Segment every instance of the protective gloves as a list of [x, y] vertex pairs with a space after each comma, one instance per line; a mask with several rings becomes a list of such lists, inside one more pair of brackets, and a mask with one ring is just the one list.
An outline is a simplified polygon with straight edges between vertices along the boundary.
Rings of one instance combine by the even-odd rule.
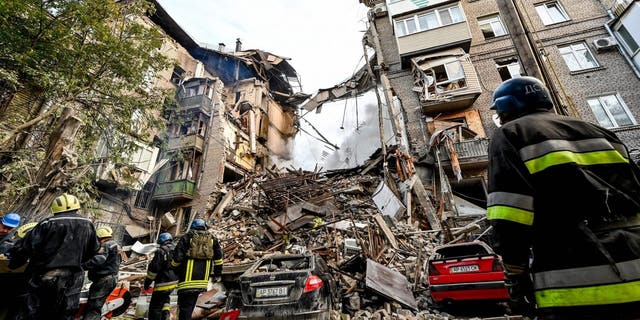
[[145, 278], [143, 287], [144, 287], [145, 290], [149, 290], [150, 287], [153, 281], [154, 280], [148, 279], [150, 278]]

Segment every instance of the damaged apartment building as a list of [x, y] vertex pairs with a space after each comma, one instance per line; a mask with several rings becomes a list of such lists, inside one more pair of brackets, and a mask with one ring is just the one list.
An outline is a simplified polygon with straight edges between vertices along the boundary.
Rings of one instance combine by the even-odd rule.
[[[139, 177], [139, 190], [125, 195], [112, 188], [106, 189], [100, 208], [111, 215], [103, 215], [105, 222], [125, 229], [132, 238], [145, 237], [159, 228], [180, 234], [196, 216], [207, 217], [227, 192], [221, 184], [238, 180], [246, 176], [273, 166], [272, 156], [286, 159], [290, 157], [290, 140], [297, 131], [297, 105], [308, 98], [301, 90], [298, 75], [285, 58], [260, 50], [242, 50], [240, 39], [230, 51], [221, 43], [214, 49], [197, 44], [167, 13], [156, 1], [157, 11], [148, 18], [167, 34], [167, 42], [162, 50], [177, 61], [175, 67], [161, 75], [155, 85], [175, 88], [175, 103], [164, 110], [161, 115], [166, 122], [166, 132], [156, 134], [151, 147], [144, 147], [133, 158]], [[102, 186], [113, 184], [113, 175], [101, 175], [104, 180]]]
[[[511, 78], [526, 75], [542, 77], [551, 89], [556, 103], [556, 112], [599, 124], [614, 131], [627, 145], [637, 162], [640, 148], [640, 127], [638, 121], [640, 114], [640, 80], [638, 57], [640, 2], [625, 0], [562, 0], [554, 1], [456, 0], [359, 0], [369, 8], [369, 28], [363, 40], [366, 47], [376, 51], [370, 63], [393, 119], [405, 119], [394, 124], [396, 142], [402, 146], [402, 139], [408, 140], [407, 150], [414, 158], [419, 175], [425, 183], [482, 207], [486, 206], [486, 192], [487, 146], [495, 126], [490, 108], [493, 91], [501, 82]], [[323, 102], [339, 98], [339, 88], [346, 87], [353, 90], [371, 84], [371, 78], [359, 73], [349, 81], [315, 96], [306, 107], [313, 109]]]

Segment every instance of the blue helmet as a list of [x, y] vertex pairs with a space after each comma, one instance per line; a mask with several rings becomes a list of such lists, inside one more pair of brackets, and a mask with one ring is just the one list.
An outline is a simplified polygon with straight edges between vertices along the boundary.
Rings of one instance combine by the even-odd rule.
[[198, 230], [202, 230], [206, 229], [206, 223], [203, 219], [197, 218], [199, 219], [194, 219], [191, 225], [191, 229]]
[[7, 213], [2, 219], [1, 223], [6, 226], [12, 228], [13, 228], [17, 227], [20, 223], [21, 218], [19, 214], [15, 213]]
[[158, 244], [162, 244], [173, 239], [172, 235], [170, 233], [164, 232], [166, 233], [161, 233], [158, 238], [157, 241]]
[[539, 109], [549, 109], [553, 108], [553, 104], [550, 93], [544, 83], [537, 78], [525, 76], [525, 77], [512, 78], [504, 82], [495, 89], [493, 96], [493, 103], [490, 109], [495, 110], [498, 114], [505, 113], [521, 114], [523, 112]]

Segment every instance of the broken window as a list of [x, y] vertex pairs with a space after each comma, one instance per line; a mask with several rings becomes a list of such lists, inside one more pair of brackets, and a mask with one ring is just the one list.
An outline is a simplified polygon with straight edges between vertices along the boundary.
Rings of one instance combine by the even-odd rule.
[[179, 85], [182, 80], [183, 79], [186, 71], [179, 66], [174, 66], [174, 68], [171, 76], [170, 81], [176, 85]]
[[617, 95], [607, 95], [587, 100], [588, 103], [596, 118], [601, 125], [606, 128], [614, 128], [633, 125], [637, 124], [635, 120], [621, 98]]
[[515, 57], [511, 57], [500, 59], [496, 59], [496, 67], [500, 76], [502, 81], [505, 81], [510, 79], [519, 77], [523, 75], [522, 70], [518, 58], [514, 56]]
[[200, 85], [198, 86], [194, 86], [185, 88], [185, 97], [191, 97], [199, 95], [203, 95], [205, 90], [205, 86], [204, 85]]
[[182, 222], [181, 224], [182, 228], [182, 232], [186, 232], [186, 230], [190, 227], [191, 219], [191, 207], [183, 207], [182, 210]]
[[142, 189], [137, 191], [136, 197], [134, 205], [137, 208], [145, 209], [149, 208], [149, 206], [151, 202], [151, 196], [153, 192], [154, 183], [150, 182], [147, 182], [143, 187]]
[[504, 26], [498, 14], [493, 15], [481, 18], [478, 18], [478, 23], [481, 30], [485, 39], [490, 39], [496, 37], [502, 36], [507, 34], [506, 28]]
[[570, 70], [571, 71], [576, 71], [594, 68], [599, 66], [597, 62], [594, 58], [587, 45], [583, 42], [569, 45], [563, 47], [559, 47], [559, 50], [562, 56]]
[[465, 75], [462, 64], [457, 58], [448, 58], [438, 64], [435, 64], [439, 62], [432, 62], [436, 65], [431, 65], [427, 62], [420, 65], [415, 65], [414, 70], [415, 84], [414, 91], [419, 92], [421, 101], [436, 99], [441, 95], [447, 92], [467, 87]]
[[460, 62], [456, 60], [442, 65], [436, 66], [431, 69], [432, 72], [435, 76], [435, 93], [440, 93], [457, 89], [466, 87], [466, 84], [464, 71]]
[[142, 146], [133, 153], [130, 159], [130, 164], [136, 168], [143, 171], [150, 172], [155, 164], [155, 160], [154, 153], [157, 157], [157, 152], [154, 147]]

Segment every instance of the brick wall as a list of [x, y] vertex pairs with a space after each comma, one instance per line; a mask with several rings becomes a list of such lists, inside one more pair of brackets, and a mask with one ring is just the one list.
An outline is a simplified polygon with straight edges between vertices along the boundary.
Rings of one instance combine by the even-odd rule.
[[[607, 94], [617, 94], [640, 123], [640, 81], [618, 51], [596, 52], [592, 40], [609, 36], [604, 26], [609, 19], [600, 2], [596, 0], [560, 0], [569, 17], [568, 21], [546, 26], [542, 22], [534, 7], [538, 0], [524, 0], [518, 2], [521, 12], [535, 39], [539, 39], [547, 55], [545, 65], [551, 75], [554, 86], [564, 104], [568, 106], [572, 101], [574, 107], [568, 111], [576, 110], [576, 116], [587, 121], [598, 123], [587, 102], [588, 99]], [[490, 137], [495, 129], [491, 117], [494, 112], [489, 110], [493, 91], [501, 82], [495, 63], [495, 59], [515, 56], [516, 52], [509, 35], [485, 40], [478, 25], [478, 18], [499, 13], [495, 0], [480, 0], [476, 1], [462, 0], [460, 3], [466, 16], [472, 36], [470, 56], [480, 78], [482, 93], [471, 108], [478, 108], [487, 135]], [[381, 44], [384, 60], [393, 90], [402, 102], [411, 150], [416, 155], [421, 155], [426, 149], [426, 143], [428, 136], [416, 93], [412, 91], [413, 79], [409, 69], [402, 70], [395, 37], [389, 17], [379, 17], [375, 21]], [[559, 52], [558, 47], [579, 42], [586, 43], [600, 67], [584, 71], [571, 72]], [[640, 125], [612, 130], [631, 148], [640, 148]]]

